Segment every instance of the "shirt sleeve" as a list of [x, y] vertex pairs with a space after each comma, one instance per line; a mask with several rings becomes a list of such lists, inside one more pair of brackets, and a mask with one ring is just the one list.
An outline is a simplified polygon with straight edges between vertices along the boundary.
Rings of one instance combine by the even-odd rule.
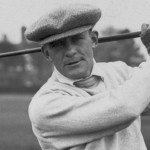
[[148, 60], [141, 68], [134, 71], [133, 77], [123, 84], [116, 89], [111, 90], [89, 97], [84, 97], [70, 96], [67, 92], [58, 90], [52, 90], [48, 92], [34, 98], [31, 103], [29, 109], [29, 114], [32, 124], [33, 130], [39, 141], [43, 142], [42, 146], [45, 147], [42, 149], [47, 149], [53, 146], [59, 149], [65, 149], [66, 147], [70, 147], [90, 142], [98, 139], [115, 133], [129, 126], [136, 118], [140, 116], [150, 102], [150, 81], [150, 63]]
[[[142, 63], [138, 66], [140, 67], [133, 67], [135, 68], [129, 67], [130, 76], [131, 78], [134, 77], [134, 72], [136, 72], [136, 70], [140, 70], [139, 69], [144, 67], [145, 63], [146, 62]], [[150, 116], [150, 102], [148, 105], [142, 113], [141, 115], [144, 116]], [[148, 59], [149, 59], [149, 58], [148, 57]], [[150, 100], [150, 97], [149, 98]]]

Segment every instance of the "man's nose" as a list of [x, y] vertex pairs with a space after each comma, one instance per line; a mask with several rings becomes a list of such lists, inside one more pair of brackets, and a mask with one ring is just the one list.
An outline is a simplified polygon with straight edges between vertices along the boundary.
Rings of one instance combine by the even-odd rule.
[[77, 53], [76, 49], [76, 46], [73, 44], [71, 40], [67, 39], [66, 42], [66, 51], [65, 55], [68, 57], [72, 57]]

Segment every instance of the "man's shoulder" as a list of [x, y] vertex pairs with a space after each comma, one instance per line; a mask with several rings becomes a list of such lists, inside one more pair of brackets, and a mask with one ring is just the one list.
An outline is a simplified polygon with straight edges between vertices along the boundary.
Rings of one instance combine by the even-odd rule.
[[126, 62], [120, 61], [116, 61], [114, 62], [97, 62], [98, 67], [99, 67], [102, 68], [100, 67], [107, 69], [105, 70], [109, 69], [122, 70], [128, 70], [132, 68], [125, 63]]
[[129, 67], [125, 62], [121, 61], [115, 61], [113, 62], [97, 62], [98, 67], [99, 66], [110, 67], [116, 67], [114, 68], [123, 67]]
[[43, 97], [45, 95], [54, 95], [56, 93], [57, 95], [61, 94], [64, 95], [73, 94], [73, 91], [75, 91], [75, 87], [71, 85], [63, 83], [60, 82], [54, 74], [47, 80], [47, 82], [46, 83], [42, 85], [40, 89], [38, 90], [34, 96], [34, 98]]
[[66, 91], [65, 93], [66, 90], [67, 92], [66, 87], [62, 87], [62, 85], [58, 83], [58, 82], [53, 79], [53, 77], [50, 77], [47, 82], [43, 84], [40, 88], [33, 96], [29, 105], [29, 111], [31, 115], [32, 113], [30, 112], [40, 112], [38, 111], [44, 108], [47, 104], [49, 102], [54, 101], [52, 100], [56, 98], [56, 94], [58, 98], [59, 97], [62, 95], [66, 95]]
[[103, 70], [104, 73], [107, 77], [107, 75], [112, 76], [118, 75], [124, 77], [124, 78], [128, 78], [130, 75], [132, 71], [132, 70], [133, 69], [124, 62], [120, 61], [116, 61], [114, 62], [103, 62], [97, 63], [98, 68]]

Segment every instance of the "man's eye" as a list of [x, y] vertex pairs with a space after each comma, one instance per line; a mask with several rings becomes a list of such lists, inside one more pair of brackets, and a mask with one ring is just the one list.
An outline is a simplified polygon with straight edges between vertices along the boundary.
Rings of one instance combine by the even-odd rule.
[[85, 38], [82, 36], [76, 36], [74, 37], [73, 38], [74, 42], [76, 40], [81, 40]]
[[78, 39], [83, 39], [85, 38], [81, 35], [77, 36]]
[[51, 48], [52, 47], [55, 47], [56, 45], [57, 44], [53, 42], [49, 44]]
[[60, 41], [56, 41], [58, 42], [54, 42], [50, 43], [50, 47], [55, 48], [53, 47], [58, 47], [62, 45], [62, 42]]

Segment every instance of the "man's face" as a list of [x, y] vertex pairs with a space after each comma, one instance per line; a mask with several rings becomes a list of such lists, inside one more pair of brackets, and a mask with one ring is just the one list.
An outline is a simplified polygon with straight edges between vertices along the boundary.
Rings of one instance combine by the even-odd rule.
[[92, 36], [91, 32], [87, 31], [80, 34], [68, 37], [54, 42], [48, 44], [47, 50], [55, 66], [60, 73], [69, 78], [74, 79], [78, 79], [85, 78], [89, 76], [92, 70], [93, 64], [93, 48], [92, 50], [93, 41], [91, 36]]

